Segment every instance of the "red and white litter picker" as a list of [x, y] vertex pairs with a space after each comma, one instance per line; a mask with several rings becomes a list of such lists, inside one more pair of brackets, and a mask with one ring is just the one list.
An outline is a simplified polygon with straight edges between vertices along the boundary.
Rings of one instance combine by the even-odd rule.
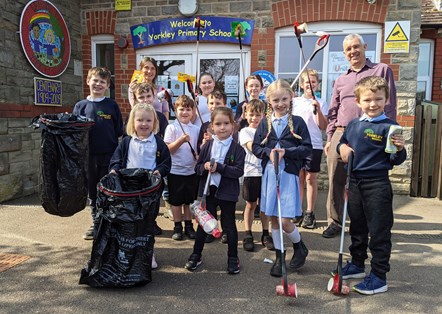
[[287, 277], [287, 273], [285, 260], [284, 255], [285, 250], [284, 245], [283, 236], [282, 221], [282, 217], [280, 199], [279, 173], [279, 155], [278, 151], [274, 151], [274, 167], [276, 178], [277, 201], [278, 211], [279, 229], [281, 245], [281, 251], [282, 259], [281, 257], [282, 271], [282, 284], [276, 286], [276, 294], [279, 296], [288, 296], [292, 297], [297, 298], [297, 288], [296, 283], [292, 284], [288, 284]]
[[337, 271], [335, 275], [329, 280], [328, 285], [328, 291], [329, 291], [336, 295], [346, 295], [350, 293], [350, 288], [347, 284], [343, 282], [342, 273], [342, 268], [343, 250], [345, 234], [345, 226], [347, 214], [349, 185], [353, 159], [353, 152], [349, 156], [347, 167], [347, 176], [345, 188], [345, 193], [342, 226], [341, 233], [340, 246], [338, 260]]

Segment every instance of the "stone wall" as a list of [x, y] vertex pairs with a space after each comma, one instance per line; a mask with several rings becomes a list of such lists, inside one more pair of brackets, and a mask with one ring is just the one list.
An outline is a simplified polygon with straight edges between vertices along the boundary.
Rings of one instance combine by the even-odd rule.
[[30, 123], [30, 119], [0, 118], [0, 202], [11, 199], [17, 198], [38, 192], [39, 155], [40, 151], [40, 130], [34, 130], [34, 128], [28, 127]]

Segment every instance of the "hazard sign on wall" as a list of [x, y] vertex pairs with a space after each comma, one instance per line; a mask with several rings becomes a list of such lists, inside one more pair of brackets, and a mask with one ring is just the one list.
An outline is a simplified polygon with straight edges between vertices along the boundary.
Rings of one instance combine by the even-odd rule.
[[410, 37], [410, 21], [391, 21], [385, 22], [384, 45], [384, 53], [409, 53]]

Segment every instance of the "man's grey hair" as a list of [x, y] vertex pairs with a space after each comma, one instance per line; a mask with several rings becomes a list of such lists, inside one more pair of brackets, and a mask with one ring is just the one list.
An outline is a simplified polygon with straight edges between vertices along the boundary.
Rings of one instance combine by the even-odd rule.
[[344, 39], [343, 42], [343, 47], [345, 50], [345, 43], [348, 41], [350, 41], [356, 38], [358, 39], [361, 44], [361, 45], [365, 45], [365, 42], [362, 36], [361, 35], [352, 33], [352, 34], [347, 35]]

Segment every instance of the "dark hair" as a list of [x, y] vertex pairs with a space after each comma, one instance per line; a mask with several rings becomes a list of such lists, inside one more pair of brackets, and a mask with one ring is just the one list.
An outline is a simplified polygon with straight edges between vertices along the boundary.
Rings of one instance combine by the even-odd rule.
[[158, 65], [155, 59], [154, 58], [145, 56], [145, 57], [142, 58], [139, 65], [140, 70], [145, 66], [147, 62], [149, 62], [153, 64], [155, 68], [155, 76], [152, 82], [155, 86], [156, 84], [156, 83], [158, 75]]
[[195, 106], [193, 99], [186, 95], [180, 95], [177, 99], [174, 105], [175, 109], [179, 107], [180, 106], [193, 109]]
[[263, 81], [260, 75], [256, 74], [257, 75], [251, 75], [246, 78], [244, 84], [246, 88], [248, 83], [248, 82], [253, 79], [255, 79], [259, 81], [261, 85], [261, 89], [262, 87], [263, 89], [264, 85]]
[[224, 105], [228, 104], [227, 103], [227, 97], [225, 93], [220, 90], [216, 89], [215, 89], [208, 95], [209, 97], [211, 96], [217, 99], [221, 99], [222, 100]]
[[230, 121], [233, 126], [234, 124], [234, 118], [233, 111], [230, 109], [232, 108], [224, 107], [217, 107], [212, 111], [211, 115], [210, 120], [212, 124], [217, 114], [222, 114], [228, 116]]

